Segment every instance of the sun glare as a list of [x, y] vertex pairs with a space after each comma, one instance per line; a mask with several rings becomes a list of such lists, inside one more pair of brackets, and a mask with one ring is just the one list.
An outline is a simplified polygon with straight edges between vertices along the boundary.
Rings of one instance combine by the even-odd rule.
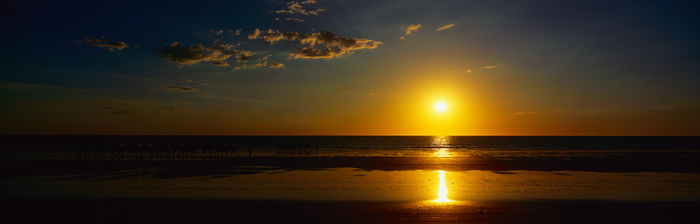
[[445, 112], [448, 108], [447, 104], [446, 103], [441, 101], [442, 102], [437, 102], [435, 105], [435, 110], [439, 112]]

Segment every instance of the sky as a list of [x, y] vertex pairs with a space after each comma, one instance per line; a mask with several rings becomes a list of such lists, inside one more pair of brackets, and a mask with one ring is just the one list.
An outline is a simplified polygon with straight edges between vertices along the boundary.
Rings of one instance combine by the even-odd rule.
[[700, 4], [695, 1], [588, 1], [521, 0], [513, 1], [381, 0], [262, 0], [258, 1], [7, 1], [0, 4], [0, 116], [0, 134], [130, 135], [700, 135]]

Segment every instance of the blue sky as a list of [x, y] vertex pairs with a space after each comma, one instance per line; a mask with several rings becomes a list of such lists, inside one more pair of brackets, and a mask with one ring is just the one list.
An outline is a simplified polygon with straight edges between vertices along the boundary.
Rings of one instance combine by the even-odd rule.
[[[2, 47], [0, 67], [0, 100], [5, 106], [0, 111], [8, 120], [0, 126], [3, 134], [96, 134], [379, 135], [700, 135], [700, 87], [700, 60], [698, 3], [691, 1], [297, 1], [259, 1], [133, 2], [47, 1], [17, 1], [2, 3]], [[451, 109], [439, 115], [430, 107], [438, 101], [446, 101]]]

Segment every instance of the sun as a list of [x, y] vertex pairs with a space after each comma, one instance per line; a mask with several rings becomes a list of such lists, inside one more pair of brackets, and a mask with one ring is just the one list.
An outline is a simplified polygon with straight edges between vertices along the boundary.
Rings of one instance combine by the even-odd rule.
[[448, 107], [448, 106], [445, 102], [439, 101], [441, 102], [437, 102], [434, 107], [437, 112], [443, 112], [447, 111]]

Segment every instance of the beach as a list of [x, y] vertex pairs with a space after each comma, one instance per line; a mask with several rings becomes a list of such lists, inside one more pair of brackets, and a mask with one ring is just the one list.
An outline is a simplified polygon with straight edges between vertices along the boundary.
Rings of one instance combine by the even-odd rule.
[[499, 223], [700, 223], [700, 6], [700, 0], [654, 1], [606, 1], [560, 0], [511, 1], [419, 0], [385, 1], [376, 0], [150, 1], [29, 1], [2, 1], [0, 74], [0, 224], [91, 223]]
[[[40, 223], [51, 222], [92, 223], [191, 223], [232, 221], [248, 223], [351, 223], [494, 222], [582, 222], [586, 223], [657, 222], [692, 223], [699, 220], [695, 212], [700, 206], [700, 173], [690, 168], [692, 160], [663, 168], [647, 169], [631, 166], [614, 166], [601, 161], [595, 166], [574, 165], [569, 167], [553, 162], [553, 158], [470, 159], [472, 164], [450, 158], [443, 160], [432, 158], [296, 157], [253, 157], [222, 161], [116, 161], [76, 160], [16, 160], [3, 162], [2, 199], [11, 208], [4, 210], [8, 223]], [[447, 184], [447, 202], [436, 202], [439, 197], [440, 175], [443, 171]], [[589, 157], [570, 164], [596, 162]], [[600, 171], [603, 167], [611, 171]]]
[[216, 157], [201, 151], [188, 157], [148, 156], [121, 156], [66, 154], [65, 150], [49, 158], [45, 152], [28, 153], [6, 153], [0, 165], [0, 196], [7, 208], [2, 210], [5, 223], [213, 223], [224, 222], [247, 223], [425, 223], [448, 222], [473, 223], [514, 222], [537, 223], [549, 222], [606, 223], [696, 223], [700, 218], [695, 212], [700, 208], [700, 183], [699, 152], [691, 149], [652, 150], [472, 150], [444, 147], [397, 150], [355, 150], [350, 157], [347, 150], [306, 148], [311, 153], [280, 153], [280, 149], [239, 149], [236, 156]]

